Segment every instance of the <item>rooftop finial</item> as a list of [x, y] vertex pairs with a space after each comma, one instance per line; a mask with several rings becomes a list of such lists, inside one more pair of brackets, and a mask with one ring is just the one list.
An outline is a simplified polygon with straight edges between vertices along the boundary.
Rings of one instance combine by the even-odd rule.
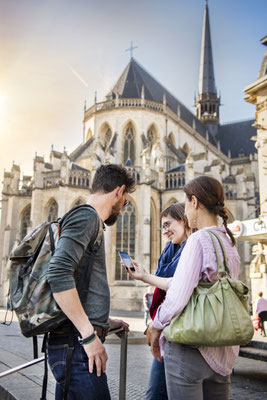
[[137, 46], [133, 46], [133, 42], [131, 40], [131, 44], [130, 48], [129, 48], [124, 51], [130, 51], [131, 59], [133, 58], [133, 50], [139, 47]]

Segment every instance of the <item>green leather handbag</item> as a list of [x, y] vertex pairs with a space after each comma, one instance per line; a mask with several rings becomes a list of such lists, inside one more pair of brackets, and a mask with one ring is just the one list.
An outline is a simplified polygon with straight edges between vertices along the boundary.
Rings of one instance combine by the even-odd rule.
[[[206, 282], [200, 281], [198, 286], [194, 290], [188, 303], [181, 313], [177, 315], [172, 319], [170, 324], [164, 329], [163, 334], [167, 340], [193, 346], [209, 346], [213, 347], [222, 346], [245, 345], [250, 342], [253, 336], [254, 332], [253, 326], [249, 315], [247, 303], [249, 288], [238, 280], [234, 280], [230, 278], [226, 254], [223, 244], [219, 236], [212, 231], [207, 231], [210, 235], [215, 249], [217, 261], [219, 279], [215, 282]], [[224, 259], [222, 263], [214, 237], [216, 237], [219, 243], [223, 253]]]

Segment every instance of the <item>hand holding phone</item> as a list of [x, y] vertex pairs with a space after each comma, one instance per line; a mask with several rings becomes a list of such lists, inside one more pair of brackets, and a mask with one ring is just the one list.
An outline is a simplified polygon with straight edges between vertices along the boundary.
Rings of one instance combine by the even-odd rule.
[[135, 271], [135, 268], [128, 253], [127, 252], [123, 252], [119, 251], [119, 255], [124, 266], [127, 272], [128, 267], [131, 271]]

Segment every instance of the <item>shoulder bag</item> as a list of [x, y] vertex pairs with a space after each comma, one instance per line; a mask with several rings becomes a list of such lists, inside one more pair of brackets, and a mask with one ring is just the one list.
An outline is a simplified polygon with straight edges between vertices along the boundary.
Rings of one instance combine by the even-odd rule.
[[[252, 323], [249, 315], [247, 303], [249, 288], [240, 281], [232, 279], [229, 274], [227, 259], [223, 243], [220, 237], [212, 231], [207, 231], [211, 237], [215, 250], [217, 261], [219, 279], [215, 282], [206, 282], [200, 281], [198, 285], [194, 290], [188, 303], [182, 312], [177, 315], [172, 319], [170, 324], [164, 329], [163, 334], [167, 340], [193, 346], [208, 346], [213, 347], [222, 346], [245, 345], [251, 341], [254, 331]], [[224, 260], [222, 263], [214, 237], [216, 237], [223, 252]]]

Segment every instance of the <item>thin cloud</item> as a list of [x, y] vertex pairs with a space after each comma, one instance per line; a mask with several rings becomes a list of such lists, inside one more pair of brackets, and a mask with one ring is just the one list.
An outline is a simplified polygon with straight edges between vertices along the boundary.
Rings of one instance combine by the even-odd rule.
[[75, 69], [69, 64], [67, 65], [68, 67], [72, 72], [80, 81], [81, 82], [85, 85], [84, 86], [88, 87], [88, 84]]

